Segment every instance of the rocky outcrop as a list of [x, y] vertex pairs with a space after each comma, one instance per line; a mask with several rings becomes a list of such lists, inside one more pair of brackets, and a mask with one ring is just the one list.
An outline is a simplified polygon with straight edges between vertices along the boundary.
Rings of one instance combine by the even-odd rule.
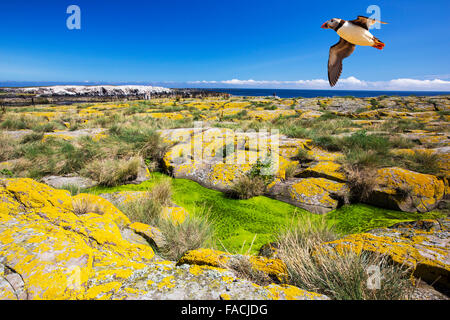
[[287, 181], [282, 181], [280, 180], [273, 185], [269, 187], [268, 195], [278, 200], [293, 204], [294, 205], [314, 213], [323, 214], [333, 210], [337, 208], [339, 203], [339, 199], [344, 197], [349, 194], [349, 189], [345, 184], [323, 178], [307, 178], [303, 179], [291, 179]]
[[157, 93], [169, 93], [173, 91], [169, 88], [146, 86], [131, 85], [119, 86], [104, 85], [106, 86], [60, 86], [40, 87], [20, 88], [15, 91], [31, 94], [36, 94], [40, 96], [111, 96], [126, 96], [143, 95]]
[[[261, 286], [244, 279], [237, 278], [233, 273], [222, 268], [196, 264], [186, 264], [177, 266], [175, 262], [167, 261], [158, 258], [148, 242], [149, 238], [157, 242], [157, 229], [143, 224], [131, 223], [128, 218], [106, 199], [91, 194], [82, 194], [72, 197], [67, 191], [54, 189], [48, 186], [29, 179], [0, 179], [0, 299], [269, 299], [327, 299], [324, 296], [308, 292], [292, 286], [272, 284]], [[80, 202], [90, 203], [93, 212], [75, 210], [74, 205]], [[263, 269], [265, 261], [257, 261]]]
[[[214, 267], [220, 267], [225, 268], [230, 262], [246, 258], [246, 256], [240, 255], [233, 255], [229, 253], [221, 251], [209, 249], [200, 249], [198, 250], [193, 250], [188, 252], [178, 261], [178, 265], [188, 264], [193, 265], [206, 265]], [[263, 273], [279, 283], [285, 283], [287, 280], [288, 273], [286, 265], [279, 259], [270, 259], [260, 256], [251, 256], [247, 257], [249, 265], [255, 270]]]
[[[177, 178], [183, 178], [195, 181], [206, 187], [226, 192], [231, 190], [234, 182], [251, 171], [261, 158], [261, 154], [256, 145], [259, 139], [266, 139], [266, 144], [270, 146], [271, 136], [267, 134], [258, 137], [255, 133], [235, 133], [228, 129], [199, 129], [191, 128], [166, 130], [160, 132], [161, 136], [165, 142], [173, 145], [164, 157], [165, 167]], [[348, 187], [343, 183], [346, 179], [339, 164], [334, 161], [342, 154], [328, 152], [318, 148], [310, 148], [310, 140], [302, 139], [290, 139], [281, 135], [277, 145], [278, 153], [272, 150], [270, 160], [278, 165], [268, 169], [269, 174], [273, 175], [274, 181], [268, 187], [267, 196], [283, 201], [316, 213], [325, 213], [337, 208], [339, 201], [339, 195], [348, 194]], [[300, 149], [305, 149], [312, 162], [307, 167], [302, 169], [296, 155]], [[296, 176], [304, 179], [286, 177], [286, 171], [291, 167], [297, 167], [299, 172]], [[231, 148], [231, 153], [223, 155], [225, 148]]]
[[[205, 128], [206, 129], [188, 128], [161, 131], [162, 140], [173, 145], [164, 157], [165, 167], [177, 178], [183, 178], [195, 181], [206, 187], [226, 192], [230, 191], [235, 181], [252, 170], [260, 157], [260, 151], [256, 147], [257, 137], [255, 133], [235, 133], [229, 129]], [[274, 180], [269, 186], [266, 195], [273, 198], [289, 203], [315, 213], [325, 213], [336, 209], [339, 204], [348, 200], [350, 191], [347, 185], [347, 178], [339, 161], [344, 155], [339, 152], [330, 152], [311, 145], [311, 141], [306, 139], [290, 139], [280, 135], [276, 151], [271, 152], [271, 161], [276, 160], [278, 166], [272, 173]], [[400, 168], [382, 168], [376, 172], [376, 184], [366, 202], [380, 207], [410, 212], [426, 212], [435, 209], [444, 196], [447, 184], [435, 176], [423, 174]], [[443, 173], [447, 165], [446, 155], [442, 155], [442, 163]], [[287, 169], [295, 167], [294, 177], [286, 175]], [[271, 136], [266, 134], [265, 139], [270, 142]], [[231, 154], [223, 151], [231, 147]], [[302, 158], [297, 157], [302, 150]], [[244, 161], [235, 161], [240, 158]]]
[[428, 220], [400, 223], [388, 228], [375, 229], [366, 233], [350, 235], [338, 240], [328, 243], [328, 245], [337, 250], [349, 249], [358, 252], [366, 251], [389, 255], [395, 263], [412, 268], [414, 276], [422, 279], [441, 288], [448, 293], [450, 289], [450, 219], [446, 218], [441, 221]]
[[376, 180], [376, 184], [367, 202], [382, 207], [409, 212], [425, 212], [430, 211], [437, 207], [438, 203], [444, 196], [445, 187], [443, 181], [434, 176], [419, 173], [400, 168], [385, 168], [377, 170]]

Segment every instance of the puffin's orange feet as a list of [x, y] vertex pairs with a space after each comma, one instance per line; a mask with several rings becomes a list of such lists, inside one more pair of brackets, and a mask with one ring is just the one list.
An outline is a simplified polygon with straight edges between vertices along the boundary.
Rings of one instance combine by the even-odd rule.
[[385, 44], [379, 40], [375, 38], [374, 40], [375, 44], [371, 47], [373, 47], [377, 49], [382, 50], [385, 46]]

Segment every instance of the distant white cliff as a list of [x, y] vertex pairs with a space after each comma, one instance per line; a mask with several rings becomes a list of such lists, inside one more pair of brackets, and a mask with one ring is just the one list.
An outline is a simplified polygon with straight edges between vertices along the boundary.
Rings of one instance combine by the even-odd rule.
[[125, 85], [119, 86], [106, 85], [102, 86], [60, 86], [40, 87], [18, 88], [13, 91], [34, 94], [41, 96], [130, 96], [147, 95], [173, 92], [172, 89], [161, 87], [138, 85]]

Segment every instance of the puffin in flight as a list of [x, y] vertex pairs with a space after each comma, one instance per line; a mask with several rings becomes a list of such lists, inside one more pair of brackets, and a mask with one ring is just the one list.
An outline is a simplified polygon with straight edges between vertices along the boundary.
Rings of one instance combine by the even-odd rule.
[[384, 48], [385, 44], [375, 37], [369, 32], [369, 27], [378, 22], [386, 25], [387, 23], [362, 16], [358, 16], [356, 20], [347, 21], [343, 19], [334, 18], [324, 23], [321, 28], [328, 29], [334, 29], [340, 37], [339, 42], [330, 48], [328, 64], [328, 78], [331, 87], [335, 86], [342, 72], [342, 61], [353, 53], [355, 45], [366, 46], [371, 46], [381, 50]]

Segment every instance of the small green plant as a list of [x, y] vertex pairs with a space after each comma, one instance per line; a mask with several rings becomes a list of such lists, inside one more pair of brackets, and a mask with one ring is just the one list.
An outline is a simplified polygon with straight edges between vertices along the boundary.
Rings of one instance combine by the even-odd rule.
[[260, 177], [267, 184], [271, 183], [273, 180], [273, 173], [274, 175], [273, 165], [270, 158], [268, 158], [262, 161], [258, 159], [256, 163], [253, 166], [248, 174], [252, 178], [256, 177]]
[[246, 174], [240, 177], [236, 180], [232, 186], [230, 191], [227, 192], [227, 195], [232, 198], [243, 199], [249, 199], [256, 196], [263, 195], [265, 192], [267, 187], [274, 179], [272, 163], [269, 157], [268, 159], [262, 161], [258, 159], [256, 163], [252, 167], [250, 171]]
[[41, 141], [44, 137], [44, 133], [42, 132], [34, 132], [29, 134], [28, 134], [23, 137], [21, 141], [22, 145], [23, 144], [31, 142]]
[[339, 139], [329, 136], [319, 136], [321, 137], [317, 137], [313, 138], [313, 143], [318, 146], [323, 148], [329, 151], [341, 151], [342, 147]]
[[391, 147], [396, 148], [405, 149], [409, 149], [415, 146], [416, 144], [411, 140], [403, 137], [397, 136], [390, 138], [390, 141]]
[[379, 106], [379, 101], [376, 99], [373, 98], [369, 100], [373, 108], [378, 108]]
[[382, 124], [381, 128], [389, 132], [395, 132], [399, 133], [406, 132], [412, 130], [423, 130], [425, 126], [425, 124], [415, 119], [389, 119]]
[[30, 118], [28, 118], [24, 116], [13, 115], [11, 114], [7, 114], [4, 118], [4, 119], [0, 124], [0, 128], [2, 129], [15, 130], [19, 130], [26, 129], [30, 127], [30, 122], [31, 122]]
[[338, 159], [343, 163], [350, 166], [360, 168], [371, 168], [388, 165], [391, 163], [391, 159], [372, 150], [350, 149], [345, 153], [344, 158]]
[[31, 128], [33, 131], [37, 133], [52, 132], [59, 129], [64, 129], [65, 127], [61, 124], [57, 122], [53, 121], [42, 124], [38, 124], [34, 126]]
[[13, 176], [13, 172], [8, 169], [5, 168], [0, 170], [0, 175], [8, 176], [11, 177]]
[[314, 157], [309, 154], [307, 150], [303, 148], [299, 148], [295, 157], [293, 158], [301, 163], [314, 161]]
[[81, 188], [78, 186], [70, 184], [68, 184], [61, 187], [62, 190], [66, 190], [70, 192], [71, 196], [75, 196], [86, 191], [85, 189]]

